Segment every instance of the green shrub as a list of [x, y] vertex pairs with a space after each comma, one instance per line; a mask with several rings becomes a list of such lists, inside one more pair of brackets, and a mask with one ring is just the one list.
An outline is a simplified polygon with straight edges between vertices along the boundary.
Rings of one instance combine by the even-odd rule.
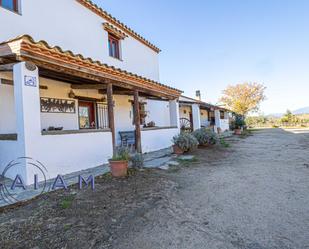
[[173, 137], [173, 143], [178, 146], [178, 147], [184, 151], [189, 151], [194, 149], [197, 148], [198, 144], [198, 140], [192, 135], [188, 133], [183, 132]]
[[213, 131], [209, 129], [205, 128], [200, 128], [202, 129], [195, 130], [192, 134], [198, 141], [200, 146], [201, 145], [209, 145], [216, 144], [218, 140], [218, 138], [217, 134]]
[[235, 118], [235, 128], [238, 129], [239, 129], [245, 126], [246, 124], [244, 118], [241, 116], [237, 115]]
[[126, 147], [121, 147], [117, 149], [115, 155], [109, 160], [112, 161], [128, 161], [130, 158], [129, 149]]

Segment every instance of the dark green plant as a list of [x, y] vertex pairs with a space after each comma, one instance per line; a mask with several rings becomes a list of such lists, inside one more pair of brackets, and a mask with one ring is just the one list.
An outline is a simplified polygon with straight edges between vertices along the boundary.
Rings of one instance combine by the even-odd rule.
[[224, 137], [221, 137], [220, 139], [220, 143], [222, 146], [228, 148], [226, 147], [230, 147], [230, 144], [225, 141]]
[[234, 126], [235, 124], [235, 129], [239, 129], [243, 128], [246, 124], [243, 116], [239, 115], [236, 115], [235, 117], [235, 121]]
[[184, 151], [189, 151], [194, 149], [197, 148], [198, 144], [198, 140], [192, 135], [188, 133], [183, 132], [173, 137], [172, 142], [173, 140], [174, 145], [176, 145], [181, 149]]
[[199, 129], [194, 131], [192, 134], [198, 141], [199, 143], [199, 145], [212, 145], [217, 143], [218, 139], [218, 138], [217, 134], [213, 131], [209, 129], [205, 128], [201, 128]]
[[110, 160], [111, 161], [129, 161], [130, 157], [129, 149], [126, 147], [119, 147], [118, 149], [117, 147], [115, 154], [113, 156]]

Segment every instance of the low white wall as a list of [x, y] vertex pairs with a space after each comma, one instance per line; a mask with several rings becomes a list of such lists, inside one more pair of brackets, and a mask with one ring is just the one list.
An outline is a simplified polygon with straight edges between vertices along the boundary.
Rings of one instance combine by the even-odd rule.
[[[112, 141], [111, 132], [94, 132], [92, 133], [71, 134], [59, 135], [41, 135], [35, 138], [35, 142], [28, 146], [28, 155], [44, 164], [47, 169], [50, 178], [54, 177], [58, 174], [66, 174], [97, 166], [107, 162], [112, 156]], [[32, 172], [27, 172], [28, 175], [31, 181], [33, 177]]]
[[172, 137], [180, 133], [178, 128], [168, 128], [166, 129], [145, 130], [141, 130], [141, 137], [142, 149], [143, 153], [145, 153], [158, 150], [165, 148], [166, 148], [172, 145]]
[[[20, 141], [0, 141], [0, 174], [2, 174], [5, 168], [11, 161], [15, 160], [20, 157], [24, 156], [24, 150], [23, 146]], [[13, 167], [5, 174], [5, 176], [10, 178], [15, 179], [16, 175], [19, 174], [24, 178], [22, 179], [26, 179], [26, 170], [20, 165]]]

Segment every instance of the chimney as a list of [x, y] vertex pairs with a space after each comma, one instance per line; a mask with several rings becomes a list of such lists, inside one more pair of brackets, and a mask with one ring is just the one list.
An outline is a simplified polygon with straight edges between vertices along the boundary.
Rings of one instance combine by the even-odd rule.
[[201, 101], [201, 95], [200, 90], [196, 90], [196, 98]]

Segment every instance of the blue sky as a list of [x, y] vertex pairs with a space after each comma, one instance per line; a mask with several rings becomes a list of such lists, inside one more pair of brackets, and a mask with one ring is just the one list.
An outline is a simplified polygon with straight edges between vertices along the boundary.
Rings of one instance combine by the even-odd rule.
[[201, 90], [202, 98], [209, 102], [216, 103], [226, 85], [249, 81], [263, 83], [267, 88], [266, 94], [268, 99], [261, 105], [261, 112], [270, 113], [284, 112], [288, 108], [292, 110], [309, 105], [309, 1], [305, 0], [194, 0], [190, 1], [178, 0], [95, 0], [95, 2], [127, 25], [162, 49], [160, 56], [160, 78], [162, 83], [168, 84], [183, 90], [187, 96], [194, 96], [196, 88]]

